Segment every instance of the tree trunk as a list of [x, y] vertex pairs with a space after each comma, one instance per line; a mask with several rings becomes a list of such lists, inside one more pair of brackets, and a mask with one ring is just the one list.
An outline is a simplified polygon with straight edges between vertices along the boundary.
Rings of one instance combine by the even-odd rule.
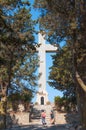
[[78, 105], [78, 109], [80, 113], [80, 117], [81, 123], [83, 127], [82, 130], [86, 130], [86, 101], [85, 103], [86, 99], [86, 94], [83, 90], [79, 84], [78, 85], [78, 90], [77, 88], [78, 94], [77, 92]]
[[78, 101], [80, 114], [81, 116], [81, 123], [83, 127], [83, 129], [82, 130], [86, 129], [86, 101], [85, 103], [86, 99], [86, 86], [83, 81], [83, 79], [81, 79], [81, 78], [77, 71], [78, 70], [77, 59], [77, 51], [76, 50], [77, 46], [75, 46], [76, 44], [75, 45], [76, 41], [76, 31], [74, 28], [73, 33], [73, 64], [74, 70], [73, 68], [74, 74], [74, 80], [75, 84], [77, 87]]
[[76, 74], [76, 79], [79, 85], [83, 90], [86, 94], [86, 86], [78, 73], [77, 71]]
[[7, 102], [6, 100], [3, 104], [4, 112], [4, 127], [6, 130], [7, 126], [7, 122], [6, 124], [7, 120], [6, 122], [7, 118]]

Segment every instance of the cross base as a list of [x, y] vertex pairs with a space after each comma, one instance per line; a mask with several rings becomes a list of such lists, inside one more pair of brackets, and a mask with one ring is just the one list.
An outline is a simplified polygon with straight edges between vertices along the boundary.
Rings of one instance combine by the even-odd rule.
[[36, 102], [40, 105], [47, 105], [48, 100], [49, 102], [48, 97], [48, 93], [46, 91], [42, 92], [44, 91], [40, 92], [37, 92], [37, 101]]

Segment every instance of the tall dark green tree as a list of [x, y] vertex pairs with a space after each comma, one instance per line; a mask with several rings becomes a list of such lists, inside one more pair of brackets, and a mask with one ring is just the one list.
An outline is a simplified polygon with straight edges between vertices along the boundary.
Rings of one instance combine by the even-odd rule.
[[37, 67], [37, 56], [35, 53], [35, 49], [34, 45], [35, 45], [34, 31], [34, 27], [35, 21], [32, 21], [30, 11], [30, 3], [16, 0], [10, 0], [4, 1], [0, 0], [0, 90], [1, 88], [0, 94], [2, 98], [3, 106], [3, 110], [5, 129], [6, 127], [6, 123], [7, 105], [7, 98], [9, 94], [14, 93], [17, 91], [21, 93], [22, 90], [24, 93], [25, 87], [28, 91], [29, 94], [29, 90], [31, 91], [35, 89], [37, 78], [35, 74]]
[[51, 72], [50, 70], [49, 80], [50, 78], [49, 84], [50, 86], [63, 92], [63, 97], [68, 100], [73, 108], [71, 107], [70, 111], [71, 109], [72, 111], [74, 107], [75, 110], [76, 102], [76, 87], [74, 83], [73, 76], [73, 69], [72, 65], [73, 67], [72, 56], [72, 52], [70, 50], [70, 46], [66, 45], [64, 46], [63, 46], [55, 56], [52, 56], [53, 60], [53, 65], [54, 66], [50, 67]]

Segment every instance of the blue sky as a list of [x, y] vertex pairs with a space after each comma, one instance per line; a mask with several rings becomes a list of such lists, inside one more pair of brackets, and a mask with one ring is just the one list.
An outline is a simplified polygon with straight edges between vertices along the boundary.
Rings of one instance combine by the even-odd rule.
[[[48, 97], [50, 102], [53, 102], [54, 101], [54, 97], [57, 96], [62, 96], [62, 92], [59, 91], [49, 86], [49, 84], [47, 83], [50, 70], [49, 69], [50, 66], [52, 66], [52, 56], [51, 58], [52, 53], [47, 53], [46, 56], [46, 89], [48, 93]], [[40, 12], [35, 9], [34, 11], [33, 7], [31, 11], [32, 17], [32, 19], [37, 19], [38, 15], [39, 17]], [[38, 26], [37, 24], [36, 28], [37, 32], [39, 30]], [[36, 95], [33, 100], [34, 103], [36, 100]], [[34, 0], [30, 0], [33, 5]], [[38, 41], [38, 36], [36, 36], [36, 40]]]
[[[59, 91], [51, 87], [50, 87], [48, 83], [46, 83], [46, 89], [49, 95], [48, 98], [49, 96], [49, 101], [53, 102], [54, 101], [54, 97], [57, 96], [61, 96], [62, 98], [62, 92]], [[50, 73], [49, 67], [52, 66], [52, 59], [51, 55], [55, 54], [53, 53], [54, 54], [50, 53], [47, 53], [46, 56], [46, 78], [48, 82], [49, 71]]]

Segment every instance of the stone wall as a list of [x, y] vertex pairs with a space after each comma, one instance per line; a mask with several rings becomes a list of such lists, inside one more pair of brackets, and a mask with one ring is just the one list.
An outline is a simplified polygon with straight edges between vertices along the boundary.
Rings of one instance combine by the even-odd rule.
[[28, 125], [29, 123], [29, 114], [30, 116], [29, 112], [19, 112], [15, 113], [10, 113], [7, 118], [7, 126], [8, 128], [13, 127], [25, 125]]

